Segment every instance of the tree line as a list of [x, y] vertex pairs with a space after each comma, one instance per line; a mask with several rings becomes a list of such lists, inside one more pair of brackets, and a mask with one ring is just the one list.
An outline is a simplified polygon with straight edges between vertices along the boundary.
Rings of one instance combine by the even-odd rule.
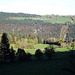
[[[10, 48], [9, 40], [6, 33], [3, 33], [0, 45], [0, 63], [6, 63], [15, 62], [19, 62], [32, 61], [33, 60], [32, 57], [33, 56], [36, 58], [34, 59], [40, 61], [45, 60], [44, 57], [48, 58], [47, 59], [47, 60], [51, 60], [53, 56], [55, 53], [55, 48], [54, 50], [53, 46], [50, 45], [47, 49], [46, 47], [44, 51], [42, 51], [39, 49], [36, 50], [34, 55], [30, 54], [31, 53], [26, 53], [24, 49], [18, 48], [16, 53], [13, 47]], [[75, 58], [75, 54], [74, 51], [71, 50], [68, 54], [69, 58]]]
[[[14, 62], [19, 62], [20, 61], [21, 62], [26, 61], [30, 61], [31, 60], [31, 56], [33, 56], [29, 53], [26, 53], [24, 49], [18, 48], [17, 52], [16, 53], [12, 46], [10, 49], [10, 47], [9, 40], [6, 33], [3, 33], [0, 45], [0, 63]], [[49, 61], [54, 53], [54, 49], [52, 46], [50, 49], [46, 48], [44, 52], [44, 53], [39, 49], [37, 50], [36, 51], [34, 55], [37, 61], [38, 60], [42, 60], [43, 54], [47, 54], [45, 55], [48, 57]]]

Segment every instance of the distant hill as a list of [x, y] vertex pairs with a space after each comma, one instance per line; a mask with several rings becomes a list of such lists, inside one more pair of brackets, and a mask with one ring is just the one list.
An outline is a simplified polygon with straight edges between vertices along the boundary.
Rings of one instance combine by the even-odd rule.
[[69, 25], [70, 29], [70, 36], [74, 38], [75, 38], [75, 34], [74, 36], [75, 30], [74, 31], [75, 27], [75, 16], [66, 16], [52, 15], [42, 15], [30, 14], [18, 13], [14, 13], [0, 12], [0, 33], [5, 32], [7, 32], [14, 33], [12, 32], [16, 33], [29, 34], [38, 35], [36, 34], [41, 34], [43, 38], [46, 37], [55, 37], [59, 38], [60, 36], [60, 32], [62, 28], [63, 25]]

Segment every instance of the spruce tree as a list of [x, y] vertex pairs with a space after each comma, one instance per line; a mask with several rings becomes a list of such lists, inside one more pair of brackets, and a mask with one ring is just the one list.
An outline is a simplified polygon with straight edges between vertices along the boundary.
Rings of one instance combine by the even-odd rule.
[[9, 47], [10, 47], [9, 41], [6, 33], [3, 33], [1, 41], [1, 52], [2, 52], [4, 57], [4, 61], [6, 61], [9, 57], [10, 51]]

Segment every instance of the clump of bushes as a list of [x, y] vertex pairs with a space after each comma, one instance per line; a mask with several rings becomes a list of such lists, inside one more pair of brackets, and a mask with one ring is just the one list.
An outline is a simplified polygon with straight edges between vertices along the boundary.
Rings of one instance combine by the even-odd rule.
[[31, 54], [29, 53], [26, 54], [26, 52], [24, 50], [19, 48], [16, 54], [18, 58], [19, 61], [27, 61], [31, 60]]
[[48, 49], [50, 48], [45, 48], [45, 51], [44, 52], [46, 56], [47, 56], [49, 60], [51, 59], [54, 53], [55, 52], [53, 46], [52, 48]]
[[29, 53], [27, 53], [27, 61], [30, 61], [31, 60], [31, 56], [33, 56]]
[[26, 54], [24, 50], [19, 48], [16, 54], [18, 58], [19, 61], [25, 61], [26, 59]]
[[38, 60], [42, 60], [43, 53], [42, 53], [40, 49], [38, 49], [37, 51], [36, 49], [35, 56], [37, 59]]

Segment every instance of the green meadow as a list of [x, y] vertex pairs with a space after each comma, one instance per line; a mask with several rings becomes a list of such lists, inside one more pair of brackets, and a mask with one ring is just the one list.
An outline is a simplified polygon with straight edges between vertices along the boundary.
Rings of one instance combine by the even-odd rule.
[[70, 17], [65, 17], [59, 16], [57, 19], [55, 16], [49, 15], [53, 18], [47, 18], [46, 16], [38, 17], [12, 17], [11, 19], [15, 20], [19, 20], [30, 19], [37, 20], [41, 20], [45, 22], [56, 23], [65, 23], [69, 21], [72, 21]]
[[[55, 52], [66, 52], [67, 50], [67, 52], [73, 49], [71, 47], [70, 46], [68, 50], [66, 46], [65, 48], [57, 48], [56, 47]], [[35, 51], [38, 49], [33, 50], [35, 49], [30, 49], [32, 50], [25, 50], [27, 54], [28, 53], [35, 54]], [[40, 50], [43, 52], [45, 50]]]
[[[70, 46], [68, 50], [65, 46], [65, 48], [56, 48], [55, 51], [54, 55], [52, 56], [51, 60], [48, 60], [46, 56], [44, 54], [43, 56], [43, 60], [40, 61], [36, 60], [35, 59], [35, 55], [34, 57], [35, 52], [38, 48], [43, 49], [46, 47], [50, 47], [49, 46], [48, 44], [39, 44], [35, 45], [36, 50], [35, 48], [35, 50], [33, 49], [29, 50], [25, 50], [26, 53], [31, 53], [32, 55], [31, 59], [33, 60], [29, 61], [21, 62], [8, 63], [4, 64], [0, 64], [0, 75], [75, 75], [75, 57], [72, 57], [70, 56], [72, 52], [70, 50], [72, 49]], [[14, 44], [10, 45], [14, 47], [15, 45]], [[55, 46], [53, 47], [59, 47], [57, 46], [53, 45]], [[16, 51], [18, 50], [14, 48]], [[75, 53], [74, 49], [75, 50], [74, 48], [73, 52], [74, 50], [74, 54]], [[43, 50], [42, 51], [43, 53]]]
[[49, 46], [49, 44], [38, 44], [34, 46], [36, 50], [37, 49], [43, 49]]
[[[69, 57], [69, 52], [57, 52], [60, 51], [64, 51], [62, 50], [67, 51], [69, 51], [65, 48], [59, 48], [61, 49], [57, 48], [56, 50], [58, 51], [54, 53], [56, 54], [53, 55], [51, 60], [50, 61], [46, 59], [46, 60], [39, 61], [33, 60], [33, 61], [19, 62], [10, 63], [4, 64], [0, 64], [0, 75], [75, 75], [75, 58], [73, 58]], [[33, 50], [29, 50], [29, 53], [30, 51], [33, 55], [35, 51]]]
[[[44, 48], [49, 47], [51, 46], [48, 44], [38, 44], [34, 46], [36, 48], [34, 49], [24, 49], [26, 53], [30, 53], [34, 55], [36, 50], [39, 49], [43, 52], [44, 50]], [[69, 47], [67, 50], [67, 47], [63, 48], [62, 46], [60, 49], [59, 46], [55, 45], [52, 46], [55, 48], [55, 52], [62, 52], [69, 51], [73, 48]], [[15, 44], [11, 44], [12, 47], [13, 45], [14, 51], [15, 49], [16, 53], [18, 48], [14, 48]], [[57, 46], [58, 48], [56, 48]]]

